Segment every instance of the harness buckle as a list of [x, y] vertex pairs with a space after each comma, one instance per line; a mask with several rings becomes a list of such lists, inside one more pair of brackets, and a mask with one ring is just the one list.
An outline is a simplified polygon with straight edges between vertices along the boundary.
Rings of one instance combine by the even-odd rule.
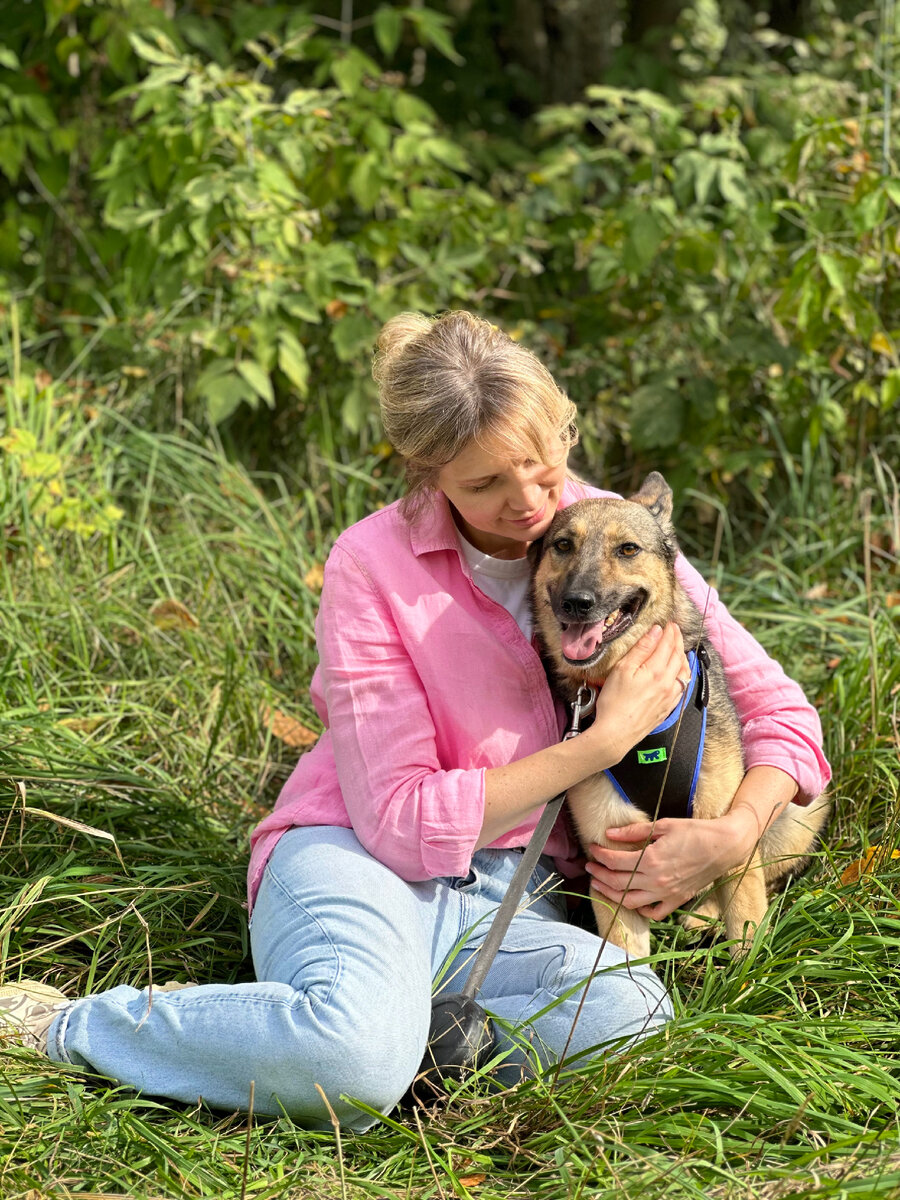
[[578, 735], [582, 730], [582, 721], [593, 714], [595, 709], [599, 690], [585, 683], [579, 687], [575, 700], [569, 703], [569, 717], [562, 741], [570, 740]]

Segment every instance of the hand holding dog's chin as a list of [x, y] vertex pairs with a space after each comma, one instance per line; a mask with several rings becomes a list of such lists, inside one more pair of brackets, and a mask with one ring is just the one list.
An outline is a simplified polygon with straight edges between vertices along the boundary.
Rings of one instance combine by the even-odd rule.
[[601, 766], [611, 766], [621, 761], [627, 752], [663, 721], [674, 709], [683, 694], [678, 675], [690, 677], [690, 667], [686, 658], [681, 630], [674, 622], [664, 629], [656, 625], [636, 643], [611, 670], [599, 694], [594, 725], [583, 737], [591, 736], [603, 745], [607, 760]]

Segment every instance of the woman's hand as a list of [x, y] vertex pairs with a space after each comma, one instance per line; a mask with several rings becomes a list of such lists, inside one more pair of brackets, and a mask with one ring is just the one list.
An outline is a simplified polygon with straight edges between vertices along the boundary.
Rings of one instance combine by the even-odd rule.
[[674, 622], [664, 628], [655, 625], [628, 651], [610, 672], [598, 696], [595, 718], [591, 728], [580, 736], [595, 741], [604, 761], [603, 766], [612, 766], [621, 761], [627, 752], [655, 728], [675, 709], [685, 690], [679, 680], [689, 681], [691, 672], [685, 653], [681, 630]]
[[750, 823], [729, 814], [719, 819], [667, 818], [658, 820], [653, 827], [645, 822], [607, 830], [607, 838], [623, 844], [623, 849], [609, 849], [595, 844], [590, 846], [590, 853], [598, 861], [586, 863], [592, 888], [612, 902], [656, 920], [667, 916], [748, 857], [754, 843], [749, 839]]
[[739, 867], [748, 860], [762, 835], [797, 794], [796, 781], [778, 768], [760, 764], [747, 771], [727, 813], [717, 819], [663, 818], [651, 826], [644, 822], [606, 830], [607, 839], [622, 844], [622, 850], [592, 845], [589, 852], [598, 862], [587, 862], [592, 888], [611, 901], [651, 919], [662, 919], [727, 873]]

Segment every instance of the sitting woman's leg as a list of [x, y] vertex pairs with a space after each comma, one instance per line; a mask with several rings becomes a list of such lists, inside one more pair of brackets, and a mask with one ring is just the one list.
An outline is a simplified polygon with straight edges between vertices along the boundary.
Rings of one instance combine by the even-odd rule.
[[349, 829], [309, 828], [292, 830], [276, 845], [254, 908], [251, 935], [258, 982], [233, 985], [205, 985], [152, 996], [125, 985], [75, 1002], [55, 1021], [49, 1032], [48, 1052], [55, 1060], [83, 1065], [148, 1093], [230, 1110], [247, 1109], [253, 1082], [255, 1112], [273, 1114], [284, 1112], [312, 1127], [329, 1127], [329, 1113], [315, 1085], [319, 1085], [345, 1127], [361, 1130], [374, 1122], [340, 1097], [349, 1095], [388, 1112], [404, 1093], [420, 1064], [429, 1030], [433, 905], [427, 902], [436, 884], [407, 884], [366, 852]]
[[498, 1020], [498, 1047], [510, 1051], [506, 1066], [498, 1071], [498, 1078], [509, 1083], [521, 1076], [523, 1064], [530, 1061], [546, 1066], [557, 1062], [562, 1055], [575, 1067], [597, 1053], [618, 1049], [655, 1031], [673, 1016], [672, 1004], [658, 976], [647, 966], [628, 963], [624, 951], [607, 943], [597, 963], [602, 940], [586, 930], [560, 922], [515, 919], [484, 983], [482, 1005]]
[[[498, 1081], [510, 1085], [535, 1066], [555, 1064], [563, 1055], [576, 1067], [595, 1051], [613, 1050], [649, 1034], [672, 1017], [671, 1002], [660, 980], [648, 966], [627, 962], [624, 951], [608, 943], [597, 961], [602, 942], [596, 934], [565, 922], [566, 899], [550, 860], [543, 858], [535, 869], [523, 900], [506, 933], [477, 999], [495, 1019], [499, 1050], [505, 1055], [505, 1064], [495, 1071]], [[469, 878], [452, 881], [448, 894], [464, 898], [464, 942], [442, 942], [446, 961], [440, 990], [458, 991], [468, 977], [474, 958], [521, 857], [518, 851], [487, 849], [475, 853]], [[584, 1004], [576, 1020], [586, 980], [592, 976]], [[440, 932], [453, 932], [453, 922], [445, 922]]]

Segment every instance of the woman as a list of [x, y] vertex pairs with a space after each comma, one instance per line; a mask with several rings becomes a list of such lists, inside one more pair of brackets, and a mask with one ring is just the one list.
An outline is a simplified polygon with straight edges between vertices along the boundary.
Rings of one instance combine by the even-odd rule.
[[[153, 1094], [230, 1109], [246, 1107], [253, 1085], [256, 1112], [285, 1112], [312, 1127], [329, 1124], [324, 1095], [346, 1127], [361, 1130], [373, 1122], [344, 1096], [386, 1113], [406, 1090], [423, 1058], [435, 975], [456, 991], [546, 801], [566, 787], [615, 762], [676, 707], [688, 667], [678, 628], [654, 629], [622, 660], [601, 690], [593, 726], [575, 740], [560, 744], [559, 718], [531, 638], [526, 551], [561, 506], [596, 492], [567, 475], [567, 455], [576, 438], [573, 407], [537, 359], [484, 320], [456, 311], [433, 320], [410, 314], [387, 322], [375, 361], [385, 432], [406, 461], [408, 492], [402, 501], [372, 514], [342, 534], [328, 560], [316, 633], [320, 659], [311, 694], [326, 731], [288, 779], [275, 809], [254, 832], [249, 877], [252, 947], [258, 982], [153, 994], [125, 986], [77, 1001], [6, 988], [5, 1010], [57, 1061], [79, 1063]], [[747, 774], [729, 813], [715, 821], [660, 820], [652, 847], [639, 856], [640, 826], [611, 831], [622, 849], [597, 850], [591, 884], [606, 898], [660, 918], [748, 856], [760, 833], [791, 799], [810, 801], [828, 782], [818, 721], [799, 689], [727, 613], [683, 558], [678, 577], [706, 613], [707, 636], [723, 657], [744, 732]], [[594, 934], [566, 924], [566, 900], [551, 882], [583, 874], [583, 859], [565, 820], [560, 820], [484, 985], [480, 1000], [495, 1018], [504, 1082], [567, 1051], [575, 1059], [643, 1036], [671, 1016], [669, 1000], [654, 973], [607, 945], [573, 1034], [573, 1015], [601, 944]]]

